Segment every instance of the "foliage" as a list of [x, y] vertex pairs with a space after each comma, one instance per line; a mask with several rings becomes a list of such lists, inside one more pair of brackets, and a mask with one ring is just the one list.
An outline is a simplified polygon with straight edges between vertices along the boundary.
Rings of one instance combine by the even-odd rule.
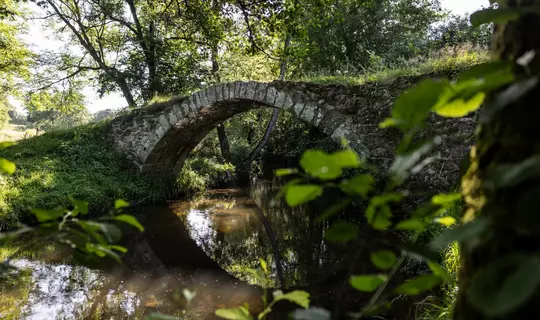
[[1, 130], [8, 118], [7, 113], [9, 109], [8, 97], [20, 94], [20, 89], [19, 81], [27, 79], [33, 56], [31, 52], [19, 38], [20, 34], [25, 30], [24, 24], [20, 21], [19, 17], [21, 13], [18, 2], [10, 0], [1, 0], [0, 3], [0, 128]]
[[188, 194], [201, 193], [208, 189], [232, 184], [236, 181], [235, 168], [231, 163], [221, 163], [215, 158], [200, 157], [195, 155], [187, 159], [182, 169], [178, 175], [177, 184], [180, 192]]
[[104, 132], [107, 127], [107, 123], [98, 123], [69, 130], [46, 133], [40, 136], [20, 141], [13, 146], [0, 150], [0, 156], [17, 163], [17, 169], [12, 176], [0, 176], [0, 230], [15, 226], [18, 221], [28, 221], [31, 217], [28, 211], [28, 207], [37, 207], [45, 209], [53, 209], [59, 206], [67, 206], [69, 196], [90, 201], [90, 211], [94, 213], [105, 213], [117, 197], [141, 203], [155, 201], [166, 198], [169, 187], [165, 180], [136, 174], [135, 168], [122, 156], [116, 153], [106, 142]]
[[[418, 244], [417, 240], [428, 224], [441, 224], [448, 227], [455, 223], [455, 219], [444, 214], [461, 200], [461, 194], [446, 194], [434, 196], [428, 204], [421, 206], [410, 215], [398, 217], [393, 214], [392, 204], [413, 196], [400, 190], [410, 178], [424, 166], [423, 162], [428, 159], [434, 145], [440, 143], [440, 137], [431, 138], [427, 141], [416, 141], [419, 129], [426, 126], [425, 121], [431, 111], [443, 117], [461, 117], [477, 110], [482, 104], [487, 94], [503, 88], [515, 81], [510, 63], [499, 61], [493, 61], [473, 67], [454, 81], [446, 79], [433, 80], [427, 79], [401, 95], [395, 102], [391, 116], [380, 124], [380, 128], [397, 127], [404, 133], [403, 138], [396, 150], [396, 157], [387, 175], [382, 189], [374, 194], [373, 184], [375, 177], [370, 173], [363, 173], [349, 179], [342, 179], [342, 170], [346, 168], [367, 169], [364, 161], [359, 160], [355, 152], [344, 143], [345, 149], [331, 153], [315, 150], [306, 151], [300, 161], [301, 170], [283, 169], [275, 172], [279, 176], [292, 175], [299, 176], [289, 181], [283, 188], [282, 193], [290, 206], [297, 206], [311, 201], [321, 196], [323, 188], [337, 188], [350, 196], [369, 201], [365, 214], [367, 225], [374, 230], [383, 231], [393, 229], [410, 231], [405, 244], [394, 244], [394, 250], [399, 249], [403, 252], [398, 259], [392, 250], [372, 253], [371, 258], [374, 266], [381, 270], [391, 269], [387, 273], [351, 276], [350, 284], [359, 291], [374, 292], [370, 300], [356, 316], [360, 318], [368, 313], [379, 303], [381, 298], [387, 299], [396, 294], [415, 295], [431, 290], [442, 283], [448, 283], [453, 280], [447, 271], [431, 258], [430, 251], [442, 248], [453, 242], [483, 242], [492, 222], [487, 217], [481, 217], [444, 232], [436, 238], [430, 248], [423, 248], [422, 253], [408, 249]], [[514, 254], [496, 260], [485, 269], [475, 275], [466, 293], [468, 302], [477, 309], [492, 317], [508, 314], [531, 298], [536, 289], [538, 282], [536, 275], [530, 278], [538, 262], [538, 257], [524, 254]], [[492, 187], [508, 187], [527, 181], [528, 175], [524, 172], [531, 172], [538, 162], [534, 156], [521, 163], [493, 170]], [[390, 280], [404, 261], [408, 253], [424, 260], [433, 273], [417, 276], [400, 284], [390, 293], [384, 294]], [[333, 223], [327, 231], [332, 233], [326, 239], [332, 242], [355, 241], [361, 228], [348, 222], [338, 221]], [[512, 88], [514, 92], [525, 93], [533, 83], [522, 82]], [[325, 220], [340, 210], [331, 209], [330, 213], [324, 213], [319, 220]], [[493, 284], [493, 277], [501, 279], [503, 283]], [[506, 99], [505, 105], [515, 100], [513, 96]], [[361, 249], [368, 240], [358, 243]], [[524, 288], [517, 295], [517, 287]], [[512, 270], [509, 274], [502, 270]]]
[[302, 27], [292, 42], [293, 62], [296, 74], [313, 71], [333, 74], [337, 72], [348, 73], [357, 73], [365, 70], [382, 61], [386, 64], [390, 63], [400, 57], [409, 58], [422, 52], [421, 39], [426, 37], [429, 25], [443, 17], [438, 1], [425, 0], [421, 1], [402, 0], [398, 1], [377, 0], [360, 2], [352, 0], [350, 1], [320, 1], [303, 3], [304, 7], [304, 14], [300, 19]]
[[463, 44], [455, 47], [446, 47], [436, 50], [429, 50], [426, 54], [413, 57], [409, 59], [404, 59], [400, 58], [393, 62], [389, 67], [384, 65], [376, 65], [367, 69], [363, 73], [356, 75], [347, 75], [320, 73], [316, 73], [308, 74], [301, 78], [302, 80], [316, 83], [331, 84], [360, 85], [369, 82], [382, 81], [380, 82], [390, 81], [395, 78], [401, 76], [411, 76], [429, 74], [437, 75], [447, 73], [454, 71], [458, 72], [472, 67], [478, 64], [488, 61], [488, 53], [483, 49], [466, 44]]

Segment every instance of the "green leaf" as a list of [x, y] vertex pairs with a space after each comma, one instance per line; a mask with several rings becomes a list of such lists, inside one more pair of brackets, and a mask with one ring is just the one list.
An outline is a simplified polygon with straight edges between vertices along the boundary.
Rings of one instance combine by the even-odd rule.
[[341, 168], [358, 168], [362, 166], [362, 162], [356, 152], [350, 148], [348, 148], [343, 150], [337, 151], [331, 154], [330, 155], [331, 161]]
[[277, 177], [281, 177], [289, 175], [296, 174], [298, 171], [295, 169], [276, 169], [275, 172], [275, 176]]
[[332, 242], [338, 243], [351, 241], [357, 238], [358, 231], [358, 227], [350, 222], [344, 221], [337, 221], [328, 228], [325, 232], [324, 237], [327, 241]]
[[369, 205], [366, 211], [366, 217], [368, 222], [374, 229], [379, 230], [386, 230], [392, 223], [390, 219], [392, 215], [390, 208], [386, 205], [375, 206]]
[[5, 141], [6, 142], [0, 142], [0, 150], [4, 149], [12, 145], [13, 145], [13, 143]]
[[381, 302], [376, 304], [372, 307], [366, 310], [364, 314], [365, 317], [381, 318], [380, 315], [386, 312], [391, 309], [392, 305], [390, 302], [386, 301], [387, 302]]
[[445, 103], [440, 104], [434, 107], [433, 111], [437, 114], [444, 117], [457, 118], [463, 117], [470, 113], [479, 109], [483, 102], [485, 98], [485, 93], [479, 92], [470, 99], [458, 98], [454, 99]]
[[415, 259], [419, 261], [429, 261], [438, 259], [439, 255], [439, 251], [432, 250], [431, 248], [421, 244], [415, 243], [407, 243], [400, 246], [406, 253], [410, 257]]
[[443, 81], [435, 81], [431, 79], [424, 79], [416, 86], [398, 97], [392, 109], [392, 117], [393, 121], [384, 121], [384, 127], [393, 124], [403, 130], [407, 130], [417, 125], [420, 125], [427, 117], [433, 106], [435, 106], [439, 99], [439, 97], [444, 91], [449, 84], [447, 80]]
[[88, 214], [88, 202], [83, 201], [72, 198], [70, 199], [74, 207], [73, 214], [73, 216], [77, 216], [79, 212], [80, 213], [84, 215]]
[[264, 259], [260, 258], [259, 257], [259, 262], [262, 270], [266, 273], [268, 272], [268, 268], [267, 263]]
[[293, 319], [296, 320], [331, 320], [331, 315], [330, 311], [327, 310], [319, 307], [312, 307], [308, 309], [298, 309], [293, 312]]
[[340, 188], [345, 192], [349, 194], [356, 195], [366, 196], [372, 190], [374, 182], [374, 177], [370, 174], [362, 174], [356, 176], [349, 180], [346, 180], [341, 183]]
[[498, 260], [489, 264], [485, 269], [479, 271], [473, 278], [466, 294], [469, 302], [488, 316], [494, 318], [504, 317], [529, 301], [534, 295], [540, 283], [540, 260], [539, 256], [520, 254], [516, 254], [511, 256], [502, 257]]
[[312, 176], [318, 178], [322, 180], [330, 180], [338, 178], [342, 175], [342, 171], [340, 166], [336, 163], [334, 161], [330, 155], [320, 150], [308, 150], [304, 152], [300, 160], [300, 166], [308, 173]]
[[391, 118], [386, 118], [380, 123], [379, 124], [379, 128], [384, 129], [391, 127], [399, 126], [400, 122], [398, 120]]
[[409, 220], [402, 221], [395, 226], [395, 229], [400, 230], [411, 230], [421, 232], [425, 230], [425, 224], [422, 220], [416, 219], [407, 219]]
[[16, 165], [12, 162], [4, 158], [1, 158], [0, 156], [0, 171], [2, 171], [8, 174], [12, 174], [14, 173], [16, 169]]
[[127, 248], [123, 247], [124, 246], [112, 245], [108, 245], [109, 249], [115, 250], [122, 253], [126, 253], [128, 252]]
[[351, 276], [349, 282], [353, 288], [363, 292], [371, 292], [375, 291], [378, 287], [388, 279], [386, 275], [380, 274], [370, 275]]
[[480, 216], [471, 222], [467, 223], [455, 228], [446, 230], [434, 239], [431, 245], [432, 249], [436, 250], [440, 250], [447, 246], [450, 242], [457, 241], [459, 242], [480, 236], [489, 229], [489, 220], [485, 217]]
[[295, 290], [275, 297], [275, 301], [286, 300], [287, 300], [296, 304], [304, 308], [308, 308], [309, 307], [310, 299], [309, 301], [310, 294], [305, 291], [299, 290]]
[[226, 308], [218, 309], [215, 311], [215, 315], [222, 318], [230, 320], [253, 320], [253, 318], [249, 312], [249, 310], [244, 306], [240, 306], [242, 307], [230, 308]]
[[432, 197], [431, 201], [433, 204], [440, 205], [449, 205], [453, 204], [458, 201], [461, 200], [461, 194], [456, 192], [457, 193], [442, 194], [436, 195]]
[[431, 152], [435, 146], [441, 142], [441, 137], [435, 137], [434, 139], [426, 142], [422, 144], [418, 147], [404, 154], [400, 154], [396, 155], [395, 159], [390, 169], [390, 170], [398, 180], [398, 181], [402, 181], [406, 179], [408, 175], [408, 171], [414, 167], [422, 158], [424, 156]]
[[447, 227], [450, 227], [456, 223], [456, 219], [452, 217], [448, 216], [447, 217], [443, 217], [435, 219], [435, 222], [437, 222]]
[[121, 230], [116, 226], [112, 224], [106, 223], [100, 223], [92, 221], [82, 221], [80, 220], [76, 222], [86, 231], [91, 234], [96, 231], [101, 231], [107, 239], [108, 242], [111, 243], [117, 242], [121, 238], [122, 234]]
[[321, 214], [317, 216], [315, 221], [318, 223], [323, 221], [338, 213], [351, 204], [353, 200], [352, 198], [348, 198], [334, 205], [327, 209]]
[[512, 75], [512, 64], [507, 61], [503, 60], [497, 60], [484, 63], [474, 66], [463, 72], [459, 76], [458, 81], [464, 81], [474, 79], [483, 79], [494, 76], [502, 76], [508, 74]]
[[[94, 245], [95, 249], [94, 253], [95, 253], [99, 255], [97, 256], [103, 257], [106, 255], [110, 257], [116, 261], [117, 263], [121, 263], [121, 259], [118, 255], [117, 253], [106, 247], [101, 245]], [[104, 254], [98, 254], [100, 252]]]
[[115, 220], [124, 222], [136, 228], [141, 232], [145, 231], [144, 230], [144, 228], [133, 215], [122, 214], [114, 217]]
[[471, 24], [475, 27], [488, 23], [500, 23], [507, 22], [513, 20], [518, 19], [520, 15], [524, 11], [517, 8], [501, 8], [495, 9], [489, 8], [474, 12], [470, 17]]
[[295, 207], [302, 204], [306, 203], [317, 198], [322, 195], [323, 191], [322, 187], [318, 185], [294, 185], [287, 187], [286, 192], [285, 199], [287, 203], [290, 207]]
[[130, 205], [128, 202], [122, 199], [117, 199], [115, 202], [115, 209], [121, 209], [127, 207], [131, 206]]
[[434, 275], [438, 276], [440, 278], [447, 283], [452, 282], [452, 279], [448, 273], [442, 266], [437, 263], [433, 261], [428, 261], [428, 267], [430, 268]]
[[304, 179], [300, 178], [294, 178], [290, 180], [283, 186], [282, 186], [278, 193], [275, 197], [275, 199], [279, 199], [283, 198], [286, 194], [287, 189], [291, 186], [296, 185], [304, 181]]
[[397, 259], [395, 254], [392, 251], [388, 250], [383, 250], [371, 254], [371, 260], [374, 265], [378, 268], [384, 270], [389, 269], [393, 267]]
[[436, 286], [441, 283], [441, 278], [433, 274], [423, 275], [415, 277], [398, 286], [394, 291], [398, 294], [416, 295], [421, 293], [432, 289]]
[[267, 278], [262, 268], [247, 268], [246, 271], [252, 275], [257, 282], [258, 285], [264, 288], [267, 288], [268, 284]]
[[390, 220], [392, 213], [387, 203], [392, 202], [400, 201], [403, 197], [403, 195], [398, 193], [389, 193], [384, 195], [375, 196], [371, 199], [365, 214], [368, 222], [372, 227], [378, 230], [385, 230], [392, 224]]
[[44, 222], [49, 221], [56, 220], [62, 216], [63, 214], [67, 212], [67, 210], [63, 208], [51, 210], [47, 210], [35, 208], [30, 209], [31, 213], [32, 212], [39, 222]]

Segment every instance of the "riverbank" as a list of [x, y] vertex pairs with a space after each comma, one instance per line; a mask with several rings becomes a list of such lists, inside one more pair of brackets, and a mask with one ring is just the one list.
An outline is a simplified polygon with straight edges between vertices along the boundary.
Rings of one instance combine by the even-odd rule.
[[12, 176], [0, 175], [0, 231], [12, 227], [18, 222], [31, 222], [30, 208], [39, 208], [50, 209], [60, 206], [69, 206], [69, 197], [88, 201], [92, 213], [104, 213], [111, 209], [115, 199], [121, 198], [139, 203], [146, 203], [165, 199], [169, 188], [165, 180], [138, 174], [135, 168], [122, 156], [114, 151], [105, 138], [106, 123], [102, 122], [63, 131], [50, 132], [33, 138], [21, 140], [0, 152], [2, 156], [16, 163], [17, 169]]

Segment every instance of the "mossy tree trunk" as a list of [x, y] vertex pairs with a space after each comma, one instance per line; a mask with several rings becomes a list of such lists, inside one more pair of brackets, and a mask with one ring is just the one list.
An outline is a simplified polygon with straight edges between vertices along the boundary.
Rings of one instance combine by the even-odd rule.
[[[479, 125], [476, 144], [471, 152], [471, 166], [462, 181], [463, 195], [467, 205], [464, 221], [476, 219], [480, 216], [490, 221], [489, 234], [483, 237], [483, 241], [469, 240], [462, 243], [462, 265], [459, 277], [460, 285], [457, 303], [454, 313], [454, 319], [493, 319], [473, 305], [468, 293], [475, 275], [490, 265], [516, 254], [533, 255], [540, 255], [540, 161], [536, 163], [535, 169], [528, 172], [526, 180], [518, 184], [501, 187], [493, 184], [494, 170], [502, 165], [515, 165], [540, 154], [540, 87], [537, 81], [527, 93], [502, 108], [496, 108], [494, 101], [501, 98], [495, 93], [488, 98]], [[532, 50], [536, 51], [536, 55], [526, 68], [515, 67], [517, 83], [540, 73], [540, 16], [532, 13], [526, 13], [516, 20], [496, 26], [493, 38], [494, 53], [503, 60], [515, 62], [526, 53]], [[528, 300], [497, 319], [534, 319], [540, 314], [540, 285]], [[540, 0], [506, 0], [509, 8], [536, 6], [540, 6]], [[498, 286], [511, 270], [501, 270], [493, 278], [494, 288]], [[532, 196], [537, 204], [523, 206], [525, 199]]]

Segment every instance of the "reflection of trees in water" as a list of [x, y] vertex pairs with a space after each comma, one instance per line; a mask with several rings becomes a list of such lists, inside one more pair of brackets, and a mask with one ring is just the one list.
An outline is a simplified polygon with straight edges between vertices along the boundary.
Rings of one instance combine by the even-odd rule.
[[[267, 260], [274, 271], [271, 275], [274, 287], [278, 285], [275, 260], [271, 241], [260, 219], [261, 210], [267, 219], [276, 238], [280, 253], [287, 286], [306, 284], [324, 278], [332, 267], [341, 260], [323, 241], [324, 224], [314, 223], [315, 211], [307, 207], [291, 209], [282, 202], [273, 203], [273, 199], [280, 187], [275, 184], [262, 182], [254, 185], [250, 190], [250, 197], [225, 197], [209, 199], [195, 203], [185, 210], [194, 210], [183, 216], [192, 237], [210, 257], [217, 261], [225, 270], [241, 279], [251, 280], [246, 268], [257, 267], [259, 257]], [[206, 223], [190, 222], [190, 216], [198, 215], [196, 219], [206, 219]]]

